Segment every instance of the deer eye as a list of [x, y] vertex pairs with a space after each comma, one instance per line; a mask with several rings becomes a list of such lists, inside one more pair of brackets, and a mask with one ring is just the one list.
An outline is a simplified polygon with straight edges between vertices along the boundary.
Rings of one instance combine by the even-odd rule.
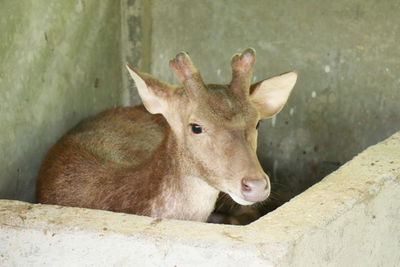
[[260, 124], [260, 122], [259, 120], [256, 126], [256, 129], [258, 129]]
[[193, 133], [198, 134], [202, 133], [202, 127], [200, 125], [196, 124], [190, 124], [191, 129]]

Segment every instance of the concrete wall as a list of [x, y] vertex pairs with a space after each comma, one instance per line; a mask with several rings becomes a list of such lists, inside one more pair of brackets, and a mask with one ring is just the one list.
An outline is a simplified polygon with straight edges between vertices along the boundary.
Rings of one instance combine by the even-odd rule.
[[120, 28], [121, 22], [119, 1], [105, 0], [100, 1], [90, 0], [55, 1], [37, 0], [20, 0], [18, 1], [1, 1], [0, 18], [0, 198], [7, 198], [25, 200], [33, 200], [35, 180], [39, 165], [46, 150], [68, 129], [84, 117], [121, 102], [122, 72], [120, 46]]
[[399, 223], [400, 215], [400, 131], [387, 140], [369, 148], [321, 181], [279, 208], [247, 226], [218, 225], [186, 221], [169, 220], [96, 210], [25, 203], [20, 201], [0, 200], [0, 266], [220, 266], [355, 266], [398, 266], [400, 259], [399, 249], [400, 233]]
[[263, 165], [272, 177], [274, 190], [282, 200], [287, 199], [319, 180], [368, 146], [382, 140], [400, 129], [400, 66], [399, 62], [400, 54], [400, 2], [395, 0], [385, 1], [364, 0], [316, 1], [265, 1], [261, 0], [243, 1], [218, 1], [152, 0], [151, 73], [170, 82], [177, 82], [168, 67], [168, 60], [181, 50], [188, 51], [201, 72], [206, 82], [225, 83], [230, 80], [230, 57], [248, 46], [257, 49], [257, 58], [255, 70], [255, 81], [293, 69], [299, 70], [299, 78], [293, 94], [284, 110], [274, 119], [261, 123], [259, 138], [259, 155]]

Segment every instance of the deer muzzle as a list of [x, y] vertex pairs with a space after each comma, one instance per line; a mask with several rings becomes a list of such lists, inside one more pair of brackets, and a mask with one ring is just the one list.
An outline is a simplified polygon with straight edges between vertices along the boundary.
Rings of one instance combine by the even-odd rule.
[[244, 199], [245, 200], [251, 202], [257, 202], [265, 200], [269, 195], [270, 191], [268, 177], [266, 177], [259, 179], [247, 178], [243, 178], [241, 182], [241, 193]]

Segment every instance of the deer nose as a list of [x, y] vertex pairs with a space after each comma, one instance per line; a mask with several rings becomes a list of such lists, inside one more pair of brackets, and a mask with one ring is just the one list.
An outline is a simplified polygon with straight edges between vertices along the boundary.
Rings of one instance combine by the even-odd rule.
[[269, 193], [269, 188], [268, 183], [266, 178], [258, 179], [243, 178], [241, 182], [241, 192], [245, 200], [252, 202], [257, 202], [265, 200], [268, 197]]

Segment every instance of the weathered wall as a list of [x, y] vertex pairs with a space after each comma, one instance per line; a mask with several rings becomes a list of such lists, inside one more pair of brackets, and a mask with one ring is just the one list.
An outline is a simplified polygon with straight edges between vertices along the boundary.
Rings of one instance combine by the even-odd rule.
[[388, 1], [358, 0], [322, 1], [217, 1], [153, 0], [152, 7], [151, 73], [168, 81], [176, 81], [168, 67], [168, 60], [181, 50], [188, 51], [201, 72], [206, 82], [223, 83], [230, 81], [229, 62], [232, 54], [250, 46], [257, 50], [257, 60], [255, 70], [255, 80], [294, 69], [299, 72], [299, 78], [293, 94], [284, 110], [273, 119], [262, 123], [259, 138], [259, 157], [273, 179], [274, 187], [283, 199], [301, 191], [338, 167], [364, 148], [385, 138], [400, 128], [400, 66], [399, 62], [400, 54], [400, 1]]
[[1, 1], [0, 16], [0, 164], [0, 198], [9, 198], [25, 200], [33, 200], [35, 177], [42, 158], [49, 146], [72, 126], [84, 117], [103, 109], [120, 103], [121, 79], [120, 30], [120, 2], [109, 0], [79, 0], [69, 1], [21, 0], [19, 1]]

